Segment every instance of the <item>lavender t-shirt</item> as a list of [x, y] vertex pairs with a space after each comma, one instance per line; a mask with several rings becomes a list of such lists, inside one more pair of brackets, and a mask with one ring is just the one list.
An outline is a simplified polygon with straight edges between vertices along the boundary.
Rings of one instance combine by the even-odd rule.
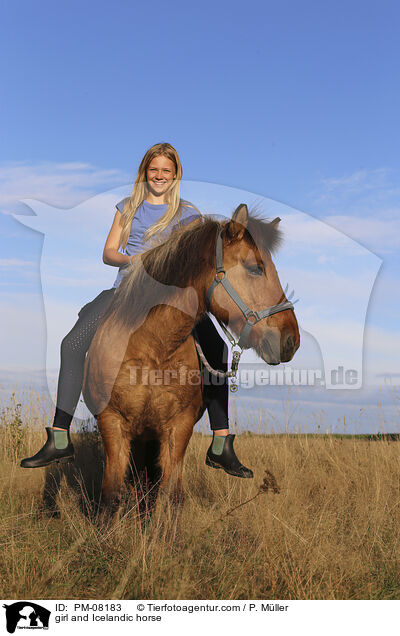
[[[144, 200], [137, 210], [133, 218], [127, 244], [124, 253], [130, 256], [151, 248], [151, 239], [144, 242], [143, 238], [146, 231], [159, 219], [163, 216], [167, 209], [167, 204], [151, 204]], [[162, 233], [158, 232], [155, 237], [161, 237], [166, 239], [172, 229], [178, 222], [182, 225], [189, 223], [196, 218], [198, 218], [198, 214], [195, 208], [189, 207], [190, 205], [183, 207], [180, 220], [172, 220], [168, 226]], [[113, 288], [117, 287], [121, 281], [126, 271], [127, 265], [120, 266], [118, 274], [114, 283]], [[116, 206], [118, 210], [122, 213], [125, 203], [129, 200], [129, 196], [119, 202]]]

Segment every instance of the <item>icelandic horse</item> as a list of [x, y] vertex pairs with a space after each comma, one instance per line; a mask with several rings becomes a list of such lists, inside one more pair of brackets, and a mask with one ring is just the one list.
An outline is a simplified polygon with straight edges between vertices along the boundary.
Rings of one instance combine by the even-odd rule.
[[[118, 508], [128, 465], [137, 475], [147, 473], [154, 504], [158, 491], [167, 488], [174, 501], [183, 501], [182, 473], [184, 456], [195, 425], [205, 411], [200, 379], [201, 371], [192, 332], [196, 324], [208, 311], [240, 338], [240, 348], [252, 348], [267, 364], [274, 365], [291, 360], [300, 343], [299, 329], [292, 305], [285, 297], [270, 253], [280, 244], [279, 218], [269, 222], [249, 213], [246, 204], [241, 204], [234, 212], [231, 219], [220, 221], [210, 216], [202, 216], [185, 226], [176, 228], [163, 243], [145, 252], [129, 267], [100, 323], [87, 355], [85, 366], [83, 394], [87, 406], [96, 417], [105, 452], [105, 470], [102, 488], [103, 503], [107, 510]], [[130, 463], [131, 450], [134, 460]]]

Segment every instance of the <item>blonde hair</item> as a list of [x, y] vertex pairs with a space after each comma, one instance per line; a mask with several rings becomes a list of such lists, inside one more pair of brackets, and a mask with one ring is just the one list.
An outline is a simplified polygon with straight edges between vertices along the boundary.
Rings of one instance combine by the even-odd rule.
[[176, 215], [179, 221], [183, 205], [190, 207], [200, 214], [196, 207], [180, 198], [180, 182], [182, 178], [182, 168], [178, 153], [169, 143], [159, 143], [152, 146], [145, 154], [140, 164], [137, 175], [130, 198], [124, 206], [122, 214], [121, 223], [122, 229], [121, 233], [120, 248], [125, 249], [129, 237], [132, 221], [139, 207], [146, 198], [148, 194], [147, 171], [148, 166], [155, 157], [164, 156], [171, 160], [174, 164], [176, 173], [173, 181], [166, 194], [167, 209], [161, 218], [157, 221], [145, 232], [144, 241], [148, 240], [158, 232], [164, 231]]

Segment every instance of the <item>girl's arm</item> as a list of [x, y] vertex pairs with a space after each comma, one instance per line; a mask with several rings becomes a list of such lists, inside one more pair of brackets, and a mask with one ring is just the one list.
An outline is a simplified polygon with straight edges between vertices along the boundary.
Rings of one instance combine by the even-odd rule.
[[103, 262], [109, 265], [118, 267], [124, 265], [128, 265], [136, 256], [131, 257], [118, 251], [122, 231], [121, 222], [121, 214], [117, 209], [114, 220], [106, 241], [103, 252]]

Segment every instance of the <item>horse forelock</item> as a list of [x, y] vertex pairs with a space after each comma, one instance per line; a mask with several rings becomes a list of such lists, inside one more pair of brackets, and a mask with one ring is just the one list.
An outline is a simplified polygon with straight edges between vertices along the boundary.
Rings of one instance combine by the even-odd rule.
[[[203, 277], [207, 277], [211, 269], [215, 267], [216, 242], [218, 231], [228, 225], [229, 221], [220, 221], [211, 216], [203, 216], [186, 226], [175, 228], [165, 242], [145, 252], [129, 268], [115, 293], [112, 303], [103, 316], [102, 322], [112, 316], [112, 320], [126, 327], [131, 327], [144, 319], [152, 308], [162, 304], [168, 304], [168, 300], [176, 293], [176, 287], [184, 288], [201, 284]], [[260, 250], [273, 252], [281, 243], [281, 232], [270, 223], [250, 212], [246, 229], [243, 239]]]
[[255, 245], [260, 250], [274, 253], [280, 246], [282, 242], [283, 236], [281, 231], [269, 221], [259, 216], [252, 210], [249, 214], [245, 237], [250, 243]]

